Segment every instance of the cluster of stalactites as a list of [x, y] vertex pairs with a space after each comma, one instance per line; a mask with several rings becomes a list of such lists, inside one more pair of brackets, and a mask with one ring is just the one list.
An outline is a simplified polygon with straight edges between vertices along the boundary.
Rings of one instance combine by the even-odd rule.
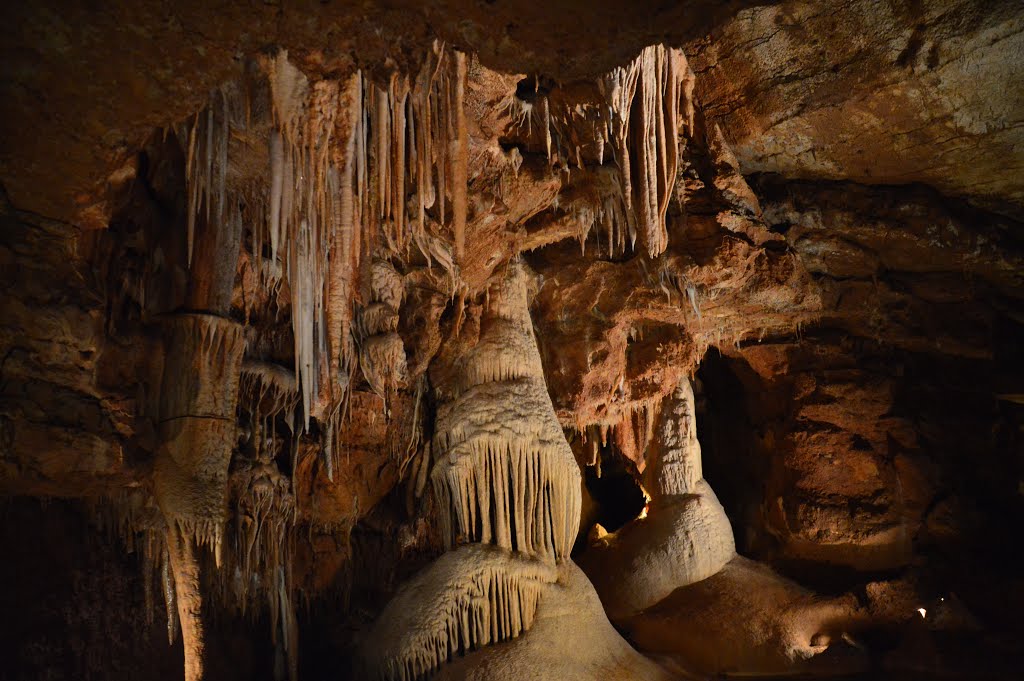
[[620, 406], [607, 421], [589, 424], [575, 423], [575, 430], [581, 434], [585, 448], [586, 465], [595, 467], [599, 478], [601, 474], [601, 449], [612, 443], [625, 458], [639, 465], [643, 462], [644, 454], [653, 441], [662, 406], [662, 397], [656, 397], [631, 401]]
[[372, 642], [366, 662], [372, 676], [390, 681], [413, 681], [426, 677], [453, 656], [490, 644], [517, 637], [532, 626], [542, 589], [556, 580], [558, 571], [549, 563], [516, 556], [485, 545], [467, 545], [445, 554], [403, 586], [381, 614], [369, 636]]
[[556, 560], [567, 559], [578, 530], [581, 497], [579, 469], [558, 422], [546, 388], [528, 310], [528, 277], [522, 265], [513, 264], [500, 282], [492, 288], [481, 322], [479, 343], [459, 358], [452, 385], [438, 391], [448, 401], [438, 405], [434, 445], [438, 458], [431, 480], [441, 505], [443, 535], [448, 546], [464, 542], [493, 543], [506, 549]]
[[232, 210], [228, 194], [228, 154], [231, 128], [240, 124], [234, 105], [235, 98], [230, 87], [226, 86], [212, 94], [206, 107], [196, 115], [182, 136], [186, 143], [186, 168], [188, 209], [187, 220], [187, 252], [189, 265], [192, 260], [197, 223], [202, 217], [207, 223], [222, 224], [227, 220]]
[[[229, 152], [232, 130], [249, 126], [249, 102], [239, 103], [228, 86], [217, 92], [184, 133], [188, 141], [186, 172], [189, 198], [188, 239], [190, 253], [196, 222], [201, 218], [218, 223], [237, 218], [252, 227], [252, 251], [268, 286], [277, 286], [282, 275], [289, 285], [295, 352], [295, 368], [305, 428], [311, 415], [326, 420], [336, 413], [343, 399], [356, 349], [352, 336], [353, 310], [360, 257], [375, 247], [394, 254], [407, 253], [413, 243], [430, 262], [436, 260], [452, 274], [465, 237], [468, 140], [463, 102], [466, 74], [466, 56], [436, 44], [414, 79], [397, 73], [382, 87], [358, 72], [346, 79], [312, 82], [281, 52], [262, 63], [270, 88], [269, 170], [262, 193], [248, 180], [244, 187], [231, 185]], [[454, 247], [435, 232], [446, 224], [451, 225]]]
[[595, 201], [580, 202], [570, 207], [570, 214], [584, 227], [580, 235], [581, 249], [585, 252], [586, 237], [597, 228], [595, 234], [599, 252], [606, 247], [609, 257], [626, 252], [627, 248], [633, 248], [636, 240], [636, 220], [627, 213], [622, 187], [617, 185], [614, 189], [603, 194]]
[[692, 132], [694, 125], [693, 91], [695, 79], [681, 50], [653, 44], [644, 49], [633, 61], [606, 74], [598, 82], [603, 101], [552, 104], [547, 95], [539, 94], [532, 103], [510, 95], [504, 103], [514, 129], [543, 132], [549, 163], [557, 157], [565, 173], [584, 169], [583, 148], [588, 146], [599, 166], [603, 166], [610, 148], [619, 171], [615, 187], [596, 187], [600, 196], [571, 206], [568, 211], [581, 223], [584, 237], [596, 226], [599, 248], [606, 243], [610, 256], [636, 248], [637, 239], [652, 259], [663, 252], [668, 242], [666, 216], [676, 183], [680, 137], [683, 127]]
[[472, 442], [450, 450], [447, 458], [436, 467], [433, 477], [434, 488], [441, 508], [441, 530], [447, 549], [456, 543], [475, 542], [493, 544], [507, 550], [554, 560], [563, 560], [569, 556], [578, 530], [581, 499], [578, 468], [574, 473], [564, 464], [562, 447], [542, 448], [534, 443], [521, 446], [504, 438], [476, 438]]
[[297, 679], [297, 627], [292, 595], [292, 545], [296, 508], [290, 480], [282, 474], [268, 453], [234, 471], [231, 478], [232, 495], [235, 514], [229, 529], [229, 538], [232, 549], [224, 569], [217, 573], [222, 601], [239, 607], [243, 615], [251, 608], [254, 613], [259, 612], [261, 604], [265, 604], [270, 615], [272, 641], [282, 649], [288, 662], [290, 679]]
[[294, 431], [294, 418], [298, 400], [298, 387], [293, 372], [278, 364], [249, 359], [244, 361], [241, 369], [239, 391], [239, 403], [250, 416], [252, 429], [251, 435], [256, 453], [260, 456], [268, 438], [272, 439], [275, 435], [275, 424], [278, 417], [283, 417], [288, 428]]
[[679, 130], [685, 116], [692, 129], [692, 80], [683, 51], [654, 44], [646, 48], [627, 66], [614, 69], [602, 79], [601, 86], [610, 109], [609, 136], [620, 171], [627, 219], [635, 225], [635, 230], [650, 257], [655, 257], [665, 250], [668, 240], [666, 216], [676, 179], [678, 156]]
[[[347, 337], [340, 332], [351, 318], [349, 301], [358, 264], [358, 223], [352, 207], [352, 177], [357, 171], [358, 157], [351, 152], [358, 125], [362, 80], [355, 76], [343, 82], [321, 81], [311, 85], [282, 51], [268, 65], [274, 122], [269, 138], [270, 176], [266, 223], [253, 231], [263, 233], [253, 240], [261, 248], [268, 241], [271, 260], [282, 259], [291, 297], [291, 312], [295, 351], [295, 366], [304, 423], [334, 397], [331, 375], [339, 375], [350, 348]], [[343, 153], [332, 153], [332, 149], [343, 149]]]
[[[312, 232], [322, 240], [301, 272], [314, 274], [326, 270], [328, 303], [323, 306], [319, 275], [312, 280], [310, 299], [293, 301], [293, 322], [296, 332], [296, 361], [303, 389], [304, 412], [323, 418], [339, 407], [356, 346], [352, 341], [353, 306], [360, 255], [375, 247], [386, 253], [406, 254], [414, 243], [429, 261], [436, 260], [450, 270], [454, 267], [450, 248], [427, 227], [451, 222], [456, 242], [466, 214], [466, 172], [460, 172], [467, 152], [467, 140], [459, 135], [464, 73], [456, 67], [465, 59], [436, 45], [415, 79], [395, 73], [383, 87], [356, 73], [347, 83], [335, 112], [339, 153], [327, 153], [328, 140], [314, 143], [328, 167], [328, 201], [323, 204], [331, 213], [324, 222], [329, 233]], [[393, 337], [387, 337], [384, 360], [401, 361]], [[384, 374], [404, 374], [402, 367], [380, 367], [373, 380]], [[312, 119], [322, 119], [331, 108], [320, 106]], [[302, 245], [301, 231], [285, 243]], [[295, 313], [295, 302], [304, 305], [305, 313]], [[327, 381], [334, 387], [325, 391], [317, 383]], [[379, 391], [383, 381], [376, 380], [373, 388]], [[426, 214], [431, 208], [437, 220]]]

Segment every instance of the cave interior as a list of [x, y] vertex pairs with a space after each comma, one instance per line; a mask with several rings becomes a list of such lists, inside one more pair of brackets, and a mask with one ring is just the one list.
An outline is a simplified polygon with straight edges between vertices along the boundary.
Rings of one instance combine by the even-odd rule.
[[0, 679], [628, 681], [754, 677], [781, 679], [1019, 679], [1024, 656], [1024, 427], [1024, 6], [979, 0], [689, 0], [675, 3], [467, 0], [290, 3], [40, 2], [3, 7], [0, 97], [0, 279]]

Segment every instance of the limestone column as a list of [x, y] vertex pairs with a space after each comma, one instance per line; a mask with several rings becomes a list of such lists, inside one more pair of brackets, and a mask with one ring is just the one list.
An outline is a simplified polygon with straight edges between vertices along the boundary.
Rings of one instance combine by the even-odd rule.
[[236, 411], [240, 371], [245, 344], [243, 326], [228, 318], [241, 234], [241, 223], [230, 222], [219, 225], [205, 223], [197, 236], [191, 270], [188, 311], [170, 315], [163, 321], [164, 367], [157, 408], [159, 442], [154, 465], [154, 492], [166, 524], [166, 538], [185, 653], [185, 681], [198, 681], [203, 678], [204, 641], [199, 549], [204, 546], [213, 550], [219, 564], [226, 513], [228, 469], [237, 434]]

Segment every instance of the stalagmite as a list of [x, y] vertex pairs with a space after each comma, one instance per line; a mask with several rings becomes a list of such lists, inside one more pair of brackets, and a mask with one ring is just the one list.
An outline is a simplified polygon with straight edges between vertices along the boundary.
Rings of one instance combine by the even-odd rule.
[[665, 407], [668, 411], [661, 420], [656, 439], [652, 444], [644, 474], [644, 486], [654, 499], [694, 494], [703, 478], [700, 443], [697, 438], [694, 392], [690, 381], [682, 378], [674, 391], [670, 400], [666, 400]]
[[684, 377], [662, 407], [660, 421], [647, 457], [646, 486], [651, 496], [647, 517], [636, 520], [615, 533], [607, 535], [580, 557], [581, 565], [592, 579], [612, 620], [630, 615], [656, 603], [677, 588], [711, 577], [735, 556], [735, 545], [730, 523], [716, 496], [701, 474], [700, 447], [696, 438], [692, 387]]
[[432, 477], [436, 494], [447, 513], [442, 514], [443, 534], [448, 546], [464, 541], [493, 542], [506, 549], [561, 559], [567, 558], [578, 530], [580, 498], [579, 470], [557, 420], [548, 395], [528, 309], [528, 276], [522, 265], [510, 265], [508, 274], [490, 289], [489, 305], [481, 321], [480, 342], [461, 358], [452, 385], [441, 388], [449, 401], [438, 406], [434, 449], [439, 455]]
[[[548, 395], [528, 309], [529, 276], [524, 266], [513, 262], [488, 291], [488, 303], [480, 318], [479, 339], [469, 348], [460, 346], [445, 360], [437, 389], [439, 401], [433, 450], [438, 454], [432, 477], [448, 552], [401, 588], [375, 624], [366, 643], [363, 657], [369, 677], [399, 681], [423, 679], [437, 671], [444, 678], [485, 678], [495, 681], [529, 678], [551, 680], [568, 678], [613, 681], [641, 678], [660, 681], [670, 676], [631, 649], [610, 625], [590, 584], [568, 557], [578, 529], [581, 505], [581, 481], [578, 467], [561, 430]], [[475, 657], [472, 668], [452, 661], [451, 672], [441, 666], [458, 655]], [[515, 638], [499, 646], [487, 645]]]
[[813, 658], [827, 652], [829, 661], [822, 669], [854, 671], [862, 667], [863, 654], [844, 643], [830, 649], [828, 640], [841, 640], [845, 629], [858, 615], [853, 597], [823, 600], [762, 566], [737, 555], [729, 520], [708, 483], [703, 479], [700, 444], [697, 439], [693, 388], [684, 377], [662, 407], [661, 417], [647, 455], [644, 484], [651, 497], [646, 514], [616, 532], [598, 537], [579, 561], [590, 576], [610, 617], [644, 650], [671, 656], [683, 667], [703, 674], [780, 675], [815, 669]]
[[518, 636], [532, 626], [543, 585], [552, 583], [558, 578], [555, 566], [547, 562], [513, 555], [491, 546], [476, 544], [460, 547], [445, 554], [402, 587], [380, 615], [369, 635], [367, 666], [375, 678], [399, 681], [414, 681], [428, 675], [455, 655]]

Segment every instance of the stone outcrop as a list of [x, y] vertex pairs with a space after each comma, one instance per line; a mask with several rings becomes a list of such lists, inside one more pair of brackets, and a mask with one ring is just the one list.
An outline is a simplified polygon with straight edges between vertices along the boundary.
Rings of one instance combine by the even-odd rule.
[[1008, 5], [969, 1], [925, 2], [881, 7], [871, 2], [784, 2], [746, 10], [688, 48], [707, 116], [723, 130], [744, 172], [775, 172], [794, 179], [848, 180], [864, 184], [926, 184], [949, 196], [967, 198], [1021, 219], [1024, 189], [1019, 180], [1022, 160], [1019, 142], [1024, 103], [1019, 93], [1005, 89], [1024, 48], [1024, 25], [1018, 12]]

